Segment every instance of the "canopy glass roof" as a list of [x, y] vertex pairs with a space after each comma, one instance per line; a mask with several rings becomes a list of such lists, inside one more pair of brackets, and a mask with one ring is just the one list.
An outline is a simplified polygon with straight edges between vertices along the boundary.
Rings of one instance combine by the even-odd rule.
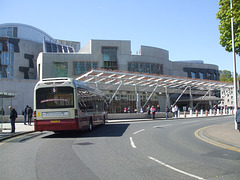
[[103, 69], [92, 69], [92, 70], [76, 78], [76, 80], [78, 80], [87, 83], [95, 82], [93, 83], [113, 84], [117, 85], [117, 84], [137, 86], [158, 87], [164, 87], [176, 89], [183, 89], [187, 87], [191, 87], [191, 89], [200, 90], [219, 90], [222, 88], [233, 88], [233, 84], [232, 83], [228, 83], [217, 81], [202, 79], [196, 79], [183, 77], [179, 77], [162, 75], [153, 75], [147, 74], [135, 73], [124, 71], [115, 71], [117, 70], [112, 71]]

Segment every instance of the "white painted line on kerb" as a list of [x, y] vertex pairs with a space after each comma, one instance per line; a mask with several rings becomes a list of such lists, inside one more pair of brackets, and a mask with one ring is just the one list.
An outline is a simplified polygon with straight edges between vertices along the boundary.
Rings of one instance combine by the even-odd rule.
[[204, 180], [204, 178], [191, 174], [176, 168], [164, 163], [160, 161], [155, 158], [148, 156], [148, 158], [162, 165], [163, 166], [164, 166], [178, 172], [186, 175], [200, 180]]
[[134, 143], [132, 137], [130, 137], [130, 141], [132, 148], [137, 148]]
[[173, 124], [164, 124], [166, 125], [155, 126], [152, 128], [158, 128], [170, 126]]
[[141, 132], [145, 130], [146, 129], [142, 129], [133, 133], [134, 135]]

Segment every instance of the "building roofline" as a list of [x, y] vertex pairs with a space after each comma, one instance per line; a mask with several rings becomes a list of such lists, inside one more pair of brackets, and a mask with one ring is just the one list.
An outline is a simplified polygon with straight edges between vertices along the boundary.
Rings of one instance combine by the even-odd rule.
[[5, 24], [0, 24], [0, 27], [7, 27], [11, 26], [11, 27], [15, 26], [19, 26], [26, 27], [33, 29], [43, 34], [49, 38], [50, 39], [55, 40], [55, 38], [54, 38], [45, 32], [40, 29], [30, 25], [19, 23], [3, 23]]

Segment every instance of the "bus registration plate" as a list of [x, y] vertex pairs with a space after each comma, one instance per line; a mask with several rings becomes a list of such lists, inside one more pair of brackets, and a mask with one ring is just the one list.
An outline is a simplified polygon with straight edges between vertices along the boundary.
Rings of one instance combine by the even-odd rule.
[[51, 123], [60, 123], [60, 120], [51, 120]]

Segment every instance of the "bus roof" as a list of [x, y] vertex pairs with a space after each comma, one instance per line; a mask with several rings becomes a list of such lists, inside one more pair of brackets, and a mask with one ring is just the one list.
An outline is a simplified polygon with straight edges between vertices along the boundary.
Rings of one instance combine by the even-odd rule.
[[[36, 89], [39, 84], [52, 85], [58, 85], [65, 84], [67, 82], [71, 82], [72, 86], [73, 86], [85, 89], [91, 92], [100, 96], [105, 96], [105, 94], [100, 90], [89, 87], [88, 85], [82, 82], [72, 78], [64, 77], [60, 77], [58, 78], [47, 78], [43, 79], [37, 83], [36, 87], [35, 87]], [[65, 85], [69, 85], [71, 84], [67, 84]]]

